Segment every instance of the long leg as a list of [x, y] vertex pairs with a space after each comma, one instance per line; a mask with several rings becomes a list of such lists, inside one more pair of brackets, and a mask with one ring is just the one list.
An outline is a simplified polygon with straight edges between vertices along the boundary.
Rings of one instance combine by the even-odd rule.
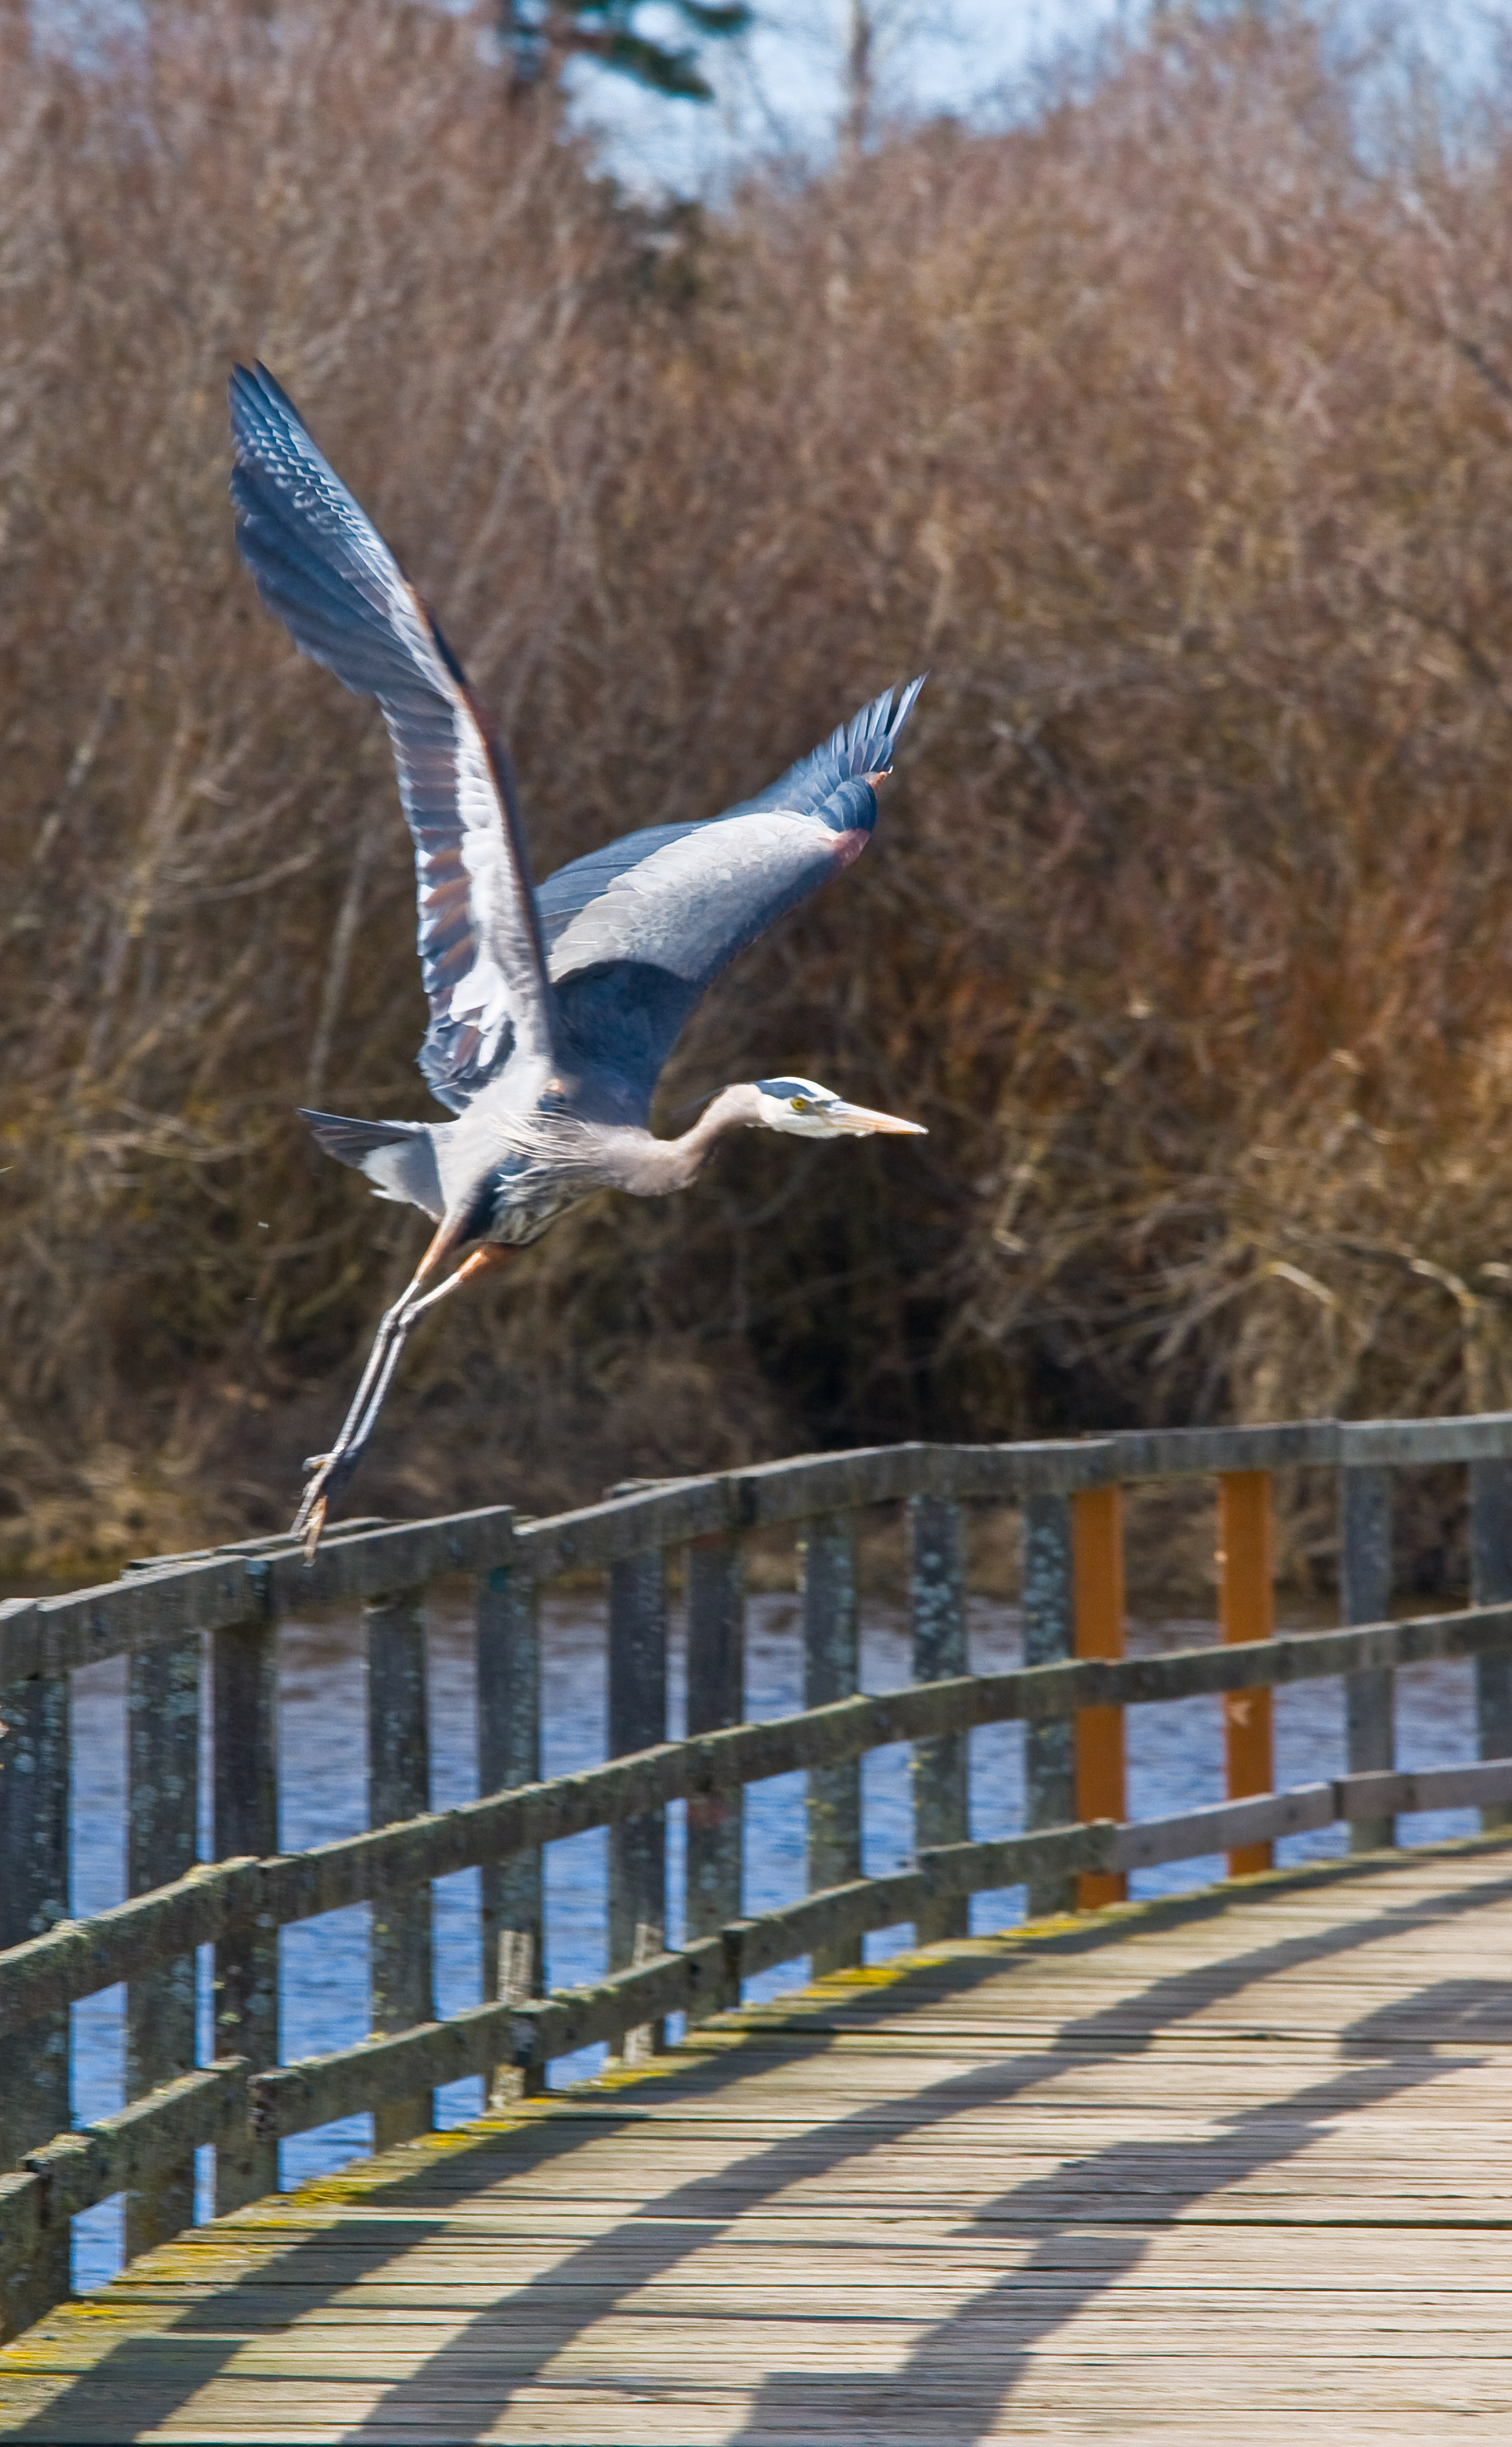
[[[370, 1388], [384, 1364], [390, 1343], [422, 1285], [450, 1255], [463, 1236], [460, 1218], [445, 1218], [427, 1245], [408, 1284], [381, 1320], [361, 1378], [330, 1454], [322, 1457], [322, 1462], [334, 1463], [344, 1452], [366, 1407]], [[296, 1534], [302, 1521], [297, 1518], [294, 1527]]]
[[[488, 1247], [475, 1251], [448, 1280], [404, 1309], [391, 1334], [376, 1380], [371, 1380], [359, 1416], [355, 1403], [344, 1428], [340, 1452], [324, 1458], [339, 1465], [331, 1474], [335, 1482], [343, 1486], [352, 1473], [359, 1454], [369, 1440], [410, 1332], [421, 1315], [478, 1273], [499, 1267], [516, 1253], [509, 1248]], [[335, 1485], [327, 1485], [327, 1495], [335, 1492]]]
[[449, 1279], [432, 1291], [414, 1297], [421, 1284], [455, 1244], [455, 1234], [448, 1240], [443, 1230], [433, 1240], [405, 1294], [385, 1315], [352, 1402], [332, 1451], [315, 1462], [292, 1528], [294, 1535], [305, 1534], [307, 1556], [314, 1556], [331, 1501], [349, 1482], [374, 1426], [408, 1336], [420, 1315], [473, 1276], [504, 1263], [516, 1253], [511, 1249], [491, 1244], [472, 1253]]

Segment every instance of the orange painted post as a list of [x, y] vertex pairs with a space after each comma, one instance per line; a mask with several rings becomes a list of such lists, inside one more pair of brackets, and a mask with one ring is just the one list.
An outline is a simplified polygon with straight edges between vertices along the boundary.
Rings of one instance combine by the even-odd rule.
[[[1072, 1498], [1074, 1653], [1078, 1658], [1117, 1658], [1123, 1655], [1125, 1603], [1121, 1488], [1114, 1486], [1079, 1491]], [[1109, 1706], [1079, 1710], [1075, 1719], [1075, 1787], [1077, 1818], [1123, 1820], [1126, 1816], [1123, 1709]], [[1077, 1880], [1077, 1906], [1086, 1910], [1125, 1899], [1127, 1880], [1123, 1873], [1081, 1873]]]
[[[1272, 1638], [1275, 1632], [1273, 1502], [1271, 1473], [1255, 1470], [1225, 1473], [1219, 1478], [1219, 1546], [1220, 1624], [1224, 1642], [1241, 1642]], [[1228, 1798], [1238, 1799], [1274, 1791], [1272, 1693], [1268, 1689], [1225, 1694], [1224, 1720]], [[1274, 1861], [1271, 1843], [1256, 1843], [1237, 1848], [1229, 1853], [1229, 1875], [1238, 1878], [1270, 1868]]]

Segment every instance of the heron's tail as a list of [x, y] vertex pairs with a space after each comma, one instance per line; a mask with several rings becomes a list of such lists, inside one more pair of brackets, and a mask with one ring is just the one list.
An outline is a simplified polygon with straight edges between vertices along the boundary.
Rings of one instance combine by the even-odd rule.
[[428, 1125], [406, 1121], [356, 1119], [296, 1108], [324, 1150], [340, 1161], [364, 1171], [378, 1195], [400, 1203], [411, 1203], [439, 1220], [444, 1206], [435, 1152]]

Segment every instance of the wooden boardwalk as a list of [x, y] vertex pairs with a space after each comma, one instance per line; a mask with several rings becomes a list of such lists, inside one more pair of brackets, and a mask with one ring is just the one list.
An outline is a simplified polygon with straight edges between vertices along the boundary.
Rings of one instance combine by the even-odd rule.
[[1028, 2437], [1124, 2442], [1512, 2439], [1512, 1841], [1364, 1859], [994, 1940], [953, 1944], [709, 2027], [648, 2071], [369, 2161], [340, 2179], [232, 2216], [141, 2262], [104, 2295], [57, 2313], [0, 2358], [0, 2436], [36, 2441], [647, 2442], [904, 2447]]

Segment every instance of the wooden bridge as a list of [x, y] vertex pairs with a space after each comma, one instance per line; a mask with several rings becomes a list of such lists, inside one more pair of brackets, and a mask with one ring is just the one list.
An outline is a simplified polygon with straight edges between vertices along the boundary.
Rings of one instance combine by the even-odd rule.
[[[1222, 2439], [1512, 2437], [1506, 2058], [1512, 2025], [1512, 1415], [1482, 1419], [1294, 1426], [999, 1448], [895, 1447], [631, 1490], [582, 1513], [525, 1524], [498, 1509], [409, 1526], [354, 1525], [309, 1572], [282, 1540], [171, 1561], [98, 1590], [0, 1612], [0, 2257], [11, 2345], [0, 2355], [0, 2436], [53, 2440], [964, 2441], [1007, 2435]], [[274, 1635], [281, 1613], [359, 1599], [368, 1609], [370, 1833], [278, 1856]], [[1122, 1657], [1120, 1487], [1170, 1475], [1217, 1479], [1223, 1643], [1154, 1658]], [[129, 1658], [129, 1902], [85, 1923], [66, 1922], [69, 1674], [122, 1651]], [[582, 1775], [539, 1780], [539, 1588], [584, 1570], [609, 1576], [611, 1762]], [[353, 1902], [370, 1906], [373, 2033], [365, 2044], [293, 2065], [276, 2060], [277, 1929]], [[457, 1571], [476, 1576], [482, 1799], [440, 1814], [425, 1810], [423, 1591]], [[1437, 1617], [1388, 1621], [1391, 1471], [1450, 1463], [1469, 1470], [1473, 1604]], [[1230, 1800], [1131, 1824], [1123, 1798], [1122, 1711], [1202, 1692], [1224, 1697]], [[808, 1705], [798, 1717], [742, 1724], [743, 1541], [786, 1523], [800, 1532]], [[1275, 1637], [1270, 1598], [1271, 1473], [1338, 1470], [1346, 1629]], [[540, 1995], [542, 1844], [596, 1825], [609, 1827], [611, 1977], [593, 1989]], [[916, 1682], [885, 1697], [857, 1695], [856, 1525], [867, 1508], [907, 1507]], [[965, 1673], [966, 1527], [973, 1506], [1022, 1508], [1026, 1667]], [[1445, 1657], [1475, 1660], [1481, 1762], [1404, 1774], [1391, 1766], [1393, 1669]], [[757, 1919], [741, 1916], [741, 1793], [748, 1783], [807, 1771], [810, 1895]], [[1336, 1780], [1274, 1793], [1268, 1696], [1278, 1683], [1346, 1677], [1349, 1771]], [[67, 2130], [69, 2004], [126, 1980], [129, 2105], [84, 2131]], [[429, 1881], [481, 1865], [488, 2004], [432, 2020]], [[891, 1877], [860, 1874], [860, 1758], [899, 1740], [913, 1744], [916, 1859]], [[1002, 1841], [970, 1839], [967, 1731], [1017, 1718], [1026, 1724], [1028, 1825]], [[370, 2109], [381, 2155], [296, 2195], [274, 2196], [278, 2139]], [[124, 2191], [131, 2266], [103, 2295], [66, 2305], [71, 2217]], [[1121, 1901], [1130, 1869], [1227, 1850], [1235, 1884], [1152, 1905]], [[690, 1737], [665, 1741], [668, 1564], [681, 1574], [688, 1618]], [[664, 1950], [665, 1809], [688, 1802], [688, 1938]], [[1488, 1831], [1462, 1845], [1395, 1851], [1397, 1816], [1473, 1803]], [[489, 2077], [493, 2112], [462, 2134], [429, 2134], [433, 2089], [467, 2072]], [[992, 1940], [965, 1937], [971, 1893], [1026, 1884], [1038, 1923]], [[211, 1677], [216, 1862], [196, 1865], [198, 1680]], [[1271, 1871], [1277, 1838], [1344, 1821], [1354, 1849], [1346, 1861]], [[543, 2067], [594, 2039], [619, 2051], [604, 2081], [543, 2096]], [[194, 1948], [215, 1945], [217, 2056], [194, 2065]], [[806, 1956], [820, 1979], [802, 1996], [741, 2009], [741, 1982]], [[862, 1934], [908, 1922], [920, 1952], [879, 1969], [858, 1968]], [[194, 2151], [215, 2148], [217, 2222], [193, 2227]]]

